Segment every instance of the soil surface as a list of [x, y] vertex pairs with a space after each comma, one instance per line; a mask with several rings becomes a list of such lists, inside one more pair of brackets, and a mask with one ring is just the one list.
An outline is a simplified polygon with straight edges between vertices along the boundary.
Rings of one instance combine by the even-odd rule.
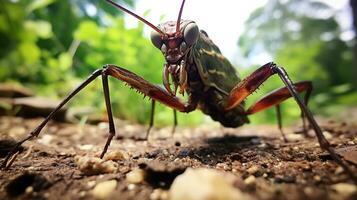
[[[301, 134], [294, 134], [292, 128], [284, 128], [289, 142], [284, 142], [277, 127], [272, 125], [256, 126], [246, 126], [236, 129], [226, 129], [216, 125], [204, 125], [194, 128], [177, 128], [175, 134], [171, 137], [171, 127], [153, 128], [148, 141], [143, 140], [147, 127], [117, 120], [116, 124], [118, 132], [107, 153], [120, 151], [125, 157], [114, 161], [115, 170], [109, 173], [95, 172], [91, 175], [80, 169], [76, 160], [79, 156], [86, 157], [99, 156], [106, 141], [107, 131], [107, 123], [103, 122], [95, 125], [52, 122], [41, 132], [39, 138], [25, 143], [21, 152], [10, 168], [0, 172], [0, 199], [91, 199], [100, 198], [93, 193], [99, 183], [114, 180], [114, 187], [105, 198], [110, 199], [168, 199], [168, 192], [174, 179], [181, 174], [188, 168], [210, 168], [233, 175], [237, 180], [241, 180], [241, 185], [235, 187], [254, 199], [357, 199], [356, 186], [351, 179], [332, 159], [329, 154], [321, 150], [313, 132], [309, 131], [312, 137], [306, 137]], [[323, 120], [319, 121], [327, 138], [352, 170], [357, 175], [357, 124]], [[27, 136], [30, 131], [40, 123], [42, 119], [27, 119], [11, 117], [0, 117], [0, 155], [2, 161], [13, 141]], [[140, 168], [145, 175], [143, 180], [128, 178], [128, 174]]]

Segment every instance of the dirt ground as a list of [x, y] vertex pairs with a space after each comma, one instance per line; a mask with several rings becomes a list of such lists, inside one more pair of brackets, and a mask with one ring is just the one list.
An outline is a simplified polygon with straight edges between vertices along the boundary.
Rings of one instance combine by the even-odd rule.
[[[98, 156], [106, 140], [107, 123], [100, 123], [95, 125], [71, 124], [52, 122], [42, 131], [39, 138], [25, 143], [23, 150], [9, 169], [0, 172], [0, 199], [96, 199], [92, 192], [98, 183], [113, 180], [116, 184], [107, 199], [168, 199], [167, 193], [174, 179], [181, 174], [188, 168], [210, 168], [233, 175], [237, 180], [241, 180], [240, 186], [236, 186], [239, 190], [255, 199], [357, 199], [356, 185], [331, 158], [328, 153], [321, 151], [315, 137], [306, 138], [300, 134], [294, 134], [291, 128], [285, 128], [289, 142], [285, 143], [281, 138], [277, 127], [272, 125], [256, 126], [246, 126], [236, 129], [226, 129], [216, 125], [204, 125], [194, 128], [177, 128], [175, 135], [171, 137], [171, 127], [159, 128], [153, 128], [148, 142], [143, 140], [147, 127], [128, 123], [117, 119], [116, 124], [118, 132], [109, 149], [108, 153], [120, 150], [128, 156], [123, 159], [114, 161], [117, 167], [115, 172], [89, 175], [80, 170], [75, 159], [76, 156]], [[357, 124], [325, 120], [319, 122], [323, 128], [326, 136], [334, 147], [347, 162], [350, 168], [357, 174]], [[41, 119], [27, 119], [11, 117], [0, 117], [0, 155], [2, 161], [13, 139], [17, 140], [25, 136], [36, 126], [40, 123]], [[145, 173], [144, 180], [135, 181], [128, 179], [128, 174], [138, 168]]]

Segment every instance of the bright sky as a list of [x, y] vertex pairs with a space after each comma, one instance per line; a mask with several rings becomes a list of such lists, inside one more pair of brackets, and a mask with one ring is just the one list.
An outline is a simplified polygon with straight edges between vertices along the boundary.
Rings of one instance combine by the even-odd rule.
[[[186, 0], [182, 18], [193, 20], [198, 24], [199, 28], [205, 30], [213, 41], [216, 43], [223, 53], [223, 54], [234, 62], [237, 60], [237, 41], [244, 28], [244, 23], [247, 19], [252, 11], [259, 7], [263, 6], [268, 0], [222, 0], [218, 1], [198, 0]], [[181, 0], [137, 0], [135, 11], [137, 14], [142, 16], [146, 11], [151, 10], [145, 18], [155, 25], [159, 24], [161, 22], [171, 20], [176, 20], [181, 3]], [[322, 1], [336, 8], [348, 7], [348, 0], [325, 0]], [[255, 58], [254, 63], [259, 63], [261, 64], [270, 61], [269, 57], [265, 55], [260, 55]], [[127, 16], [127, 25], [136, 24], [137, 19]], [[348, 16], [342, 16], [345, 26], [349, 26], [349, 22], [345, 23]], [[148, 28], [147, 27], [147, 36], [152, 29]]]

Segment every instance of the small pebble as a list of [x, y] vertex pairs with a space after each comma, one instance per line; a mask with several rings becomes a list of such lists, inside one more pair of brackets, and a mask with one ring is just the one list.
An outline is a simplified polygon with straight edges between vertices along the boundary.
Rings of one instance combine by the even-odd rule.
[[329, 140], [333, 138], [333, 137], [330, 132], [326, 131], [323, 131], [323, 134], [327, 140]]
[[96, 182], [94, 181], [89, 181], [87, 184], [88, 187], [91, 188], [95, 186]]
[[32, 193], [34, 189], [32, 186], [28, 186], [25, 190], [25, 193], [28, 194]]
[[254, 174], [259, 171], [259, 167], [255, 165], [254, 165], [250, 167], [247, 171], [249, 174]]
[[314, 191], [312, 187], [305, 187], [303, 191], [304, 191], [304, 192], [308, 197], [312, 197], [314, 195]]
[[43, 196], [44, 198], [49, 199], [50, 197], [50, 193], [46, 192], [43, 194]]
[[288, 134], [287, 133], [286, 138], [289, 142], [293, 142], [303, 140], [303, 138], [304, 140], [303, 135], [299, 134]]
[[176, 177], [171, 187], [169, 192], [170, 200], [222, 200], [231, 199], [250, 200], [253, 198], [248, 194], [244, 193], [240, 190], [233, 186], [234, 180], [236, 177], [229, 174], [224, 173], [217, 170], [203, 168], [193, 169], [189, 168], [182, 174]]
[[128, 190], [134, 190], [136, 187], [136, 185], [134, 184], [130, 184], [127, 186]]
[[105, 161], [99, 158], [95, 157], [89, 157], [85, 156], [81, 157], [82, 156], [76, 156], [75, 159], [76, 163], [78, 166], [80, 170], [80, 171], [86, 175], [94, 175], [106, 173], [114, 173], [118, 171], [118, 164], [112, 161]]
[[349, 183], [339, 183], [331, 186], [331, 188], [337, 192], [341, 197], [341, 199], [346, 199], [351, 195], [357, 192], [357, 186]]
[[150, 195], [150, 200], [164, 200], [168, 199], [168, 191], [167, 191], [160, 189], [155, 189]]
[[335, 173], [335, 174], [339, 174], [343, 173], [344, 169], [340, 166], [336, 168]]
[[117, 181], [115, 180], [109, 180], [111, 181], [107, 181], [99, 183], [98, 183], [92, 191], [92, 194], [95, 198], [100, 199], [108, 199], [108, 198], [114, 191], [117, 185]]
[[128, 153], [122, 150], [117, 150], [109, 152], [106, 154], [105, 155], [103, 159], [106, 160], [118, 161], [123, 160], [128, 160], [130, 157]]
[[319, 175], [315, 175], [313, 178], [315, 181], [320, 182], [321, 181], [321, 177]]
[[143, 182], [145, 178], [145, 171], [141, 169], [135, 169], [130, 172], [126, 174], [126, 179], [128, 183], [137, 184]]
[[85, 144], [83, 145], [78, 145], [78, 148], [81, 150], [88, 151], [93, 149], [94, 147], [94, 145], [90, 144]]
[[256, 181], [256, 180], [255, 176], [251, 175], [245, 179], [244, 178], [244, 182], [245, 184], [250, 186], [255, 185]]
[[79, 191], [79, 196], [83, 198], [84, 196], [85, 198], [86, 192], [87, 191], [81, 191], [80, 193]]

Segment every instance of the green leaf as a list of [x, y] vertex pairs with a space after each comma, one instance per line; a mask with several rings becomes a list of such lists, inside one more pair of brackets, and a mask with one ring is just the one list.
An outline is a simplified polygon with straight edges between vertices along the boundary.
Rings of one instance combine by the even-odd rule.
[[39, 21], [26, 21], [25, 24], [26, 29], [29, 30], [34, 31], [37, 35], [39, 37], [45, 39], [47, 39], [53, 36], [52, 27], [50, 23], [46, 21], [42, 20], [37, 20]]
[[62, 70], [66, 70], [70, 68], [72, 65], [72, 58], [70, 54], [66, 52], [65, 53], [61, 53], [59, 56], [58, 61], [59, 59], [59, 66]]
[[34, 11], [34, 10], [46, 7], [56, 1], [57, 0], [33, 0], [26, 8], [26, 13], [28, 13], [28, 14]]
[[30, 64], [34, 64], [39, 61], [41, 53], [40, 49], [36, 46], [36, 44], [28, 42], [24, 42], [19, 45], [19, 51], [22, 57], [25, 61], [25, 63]]
[[87, 20], [80, 23], [79, 28], [75, 31], [74, 35], [75, 39], [86, 41], [97, 40], [99, 37], [100, 36], [98, 27], [96, 23], [92, 21]]

